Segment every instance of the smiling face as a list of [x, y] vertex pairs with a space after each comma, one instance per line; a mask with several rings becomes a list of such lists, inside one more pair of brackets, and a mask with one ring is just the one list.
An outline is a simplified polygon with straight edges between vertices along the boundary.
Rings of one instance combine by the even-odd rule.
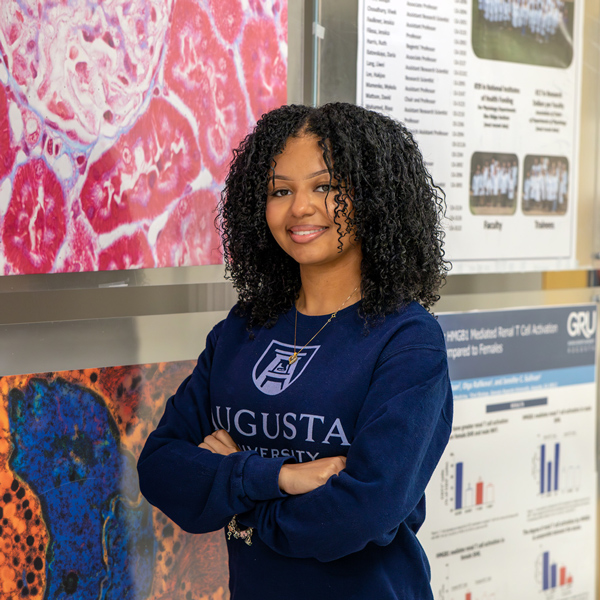
[[[337, 183], [331, 179], [318, 138], [310, 135], [289, 138], [281, 154], [275, 157], [274, 175], [269, 184], [266, 212], [267, 224], [275, 240], [286, 253], [299, 263], [301, 270], [313, 267], [339, 269], [340, 275], [354, 276], [360, 272], [361, 250], [352, 233], [347, 233], [347, 222], [342, 214], [334, 221], [335, 196], [338, 192]], [[344, 235], [341, 240], [341, 252], [338, 228], [338, 223]], [[349, 201], [348, 212], [353, 209]]]

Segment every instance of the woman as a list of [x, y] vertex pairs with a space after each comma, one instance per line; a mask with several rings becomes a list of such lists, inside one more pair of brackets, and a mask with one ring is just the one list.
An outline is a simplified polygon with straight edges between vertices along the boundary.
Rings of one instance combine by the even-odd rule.
[[415, 536], [425, 516], [424, 490], [448, 440], [451, 428], [452, 404], [443, 336], [435, 319], [427, 312], [445, 275], [440, 220], [443, 204], [410, 133], [394, 120], [353, 105], [338, 103], [320, 107], [286, 106], [266, 114], [235, 152], [220, 205], [226, 264], [240, 297], [227, 319], [215, 326], [195, 370], [168, 402], [164, 416], [146, 443], [138, 464], [142, 494], [188, 532], [204, 532], [226, 527], [232, 600], [340, 598], [431, 599], [428, 562]]

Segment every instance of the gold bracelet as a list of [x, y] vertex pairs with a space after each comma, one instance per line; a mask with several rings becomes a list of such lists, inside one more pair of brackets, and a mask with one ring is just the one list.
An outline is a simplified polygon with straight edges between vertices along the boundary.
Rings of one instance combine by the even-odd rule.
[[237, 516], [235, 514], [227, 526], [227, 539], [230, 540], [232, 535], [236, 539], [241, 539], [249, 546], [253, 545], [251, 539], [254, 528], [250, 527], [245, 529], [241, 529], [237, 521]]

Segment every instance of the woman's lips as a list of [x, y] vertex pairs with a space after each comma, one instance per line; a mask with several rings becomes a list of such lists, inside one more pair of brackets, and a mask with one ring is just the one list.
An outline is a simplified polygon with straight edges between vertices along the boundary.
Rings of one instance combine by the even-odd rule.
[[328, 228], [327, 227], [311, 226], [304, 226], [300, 227], [293, 227], [287, 230], [293, 242], [302, 244], [310, 242], [322, 235]]

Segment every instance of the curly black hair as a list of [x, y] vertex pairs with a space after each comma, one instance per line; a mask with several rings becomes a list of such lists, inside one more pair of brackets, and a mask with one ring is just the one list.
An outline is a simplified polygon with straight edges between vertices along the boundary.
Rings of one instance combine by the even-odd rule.
[[[263, 115], [254, 129], [235, 150], [219, 206], [219, 226], [223, 240], [226, 269], [239, 295], [239, 310], [248, 317], [249, 327], [272, 326], [280, 314], [290, 309], [297, 298], [301, 285], [299, 265], [281, 249], [271, 234], [265, 216], [269, 180], [273, 177], [276, 158], [283, 150], [288, 138], [309, 135], [318, 137], [331, 178], [337, 181], [334, 221], [339, 224], [341, 214], [347, 219], [349, 233], [361, 242], [362, 258], [361, 269], [362, 315], [370, 324], [416, 300], [428, 309], [439, 299], [438, 290], [443, 283], [450, 263], [444, 258], [442, 220], [445, 209], [444, 192], [435, 185], [424, 164], [423, 158], [411, 133], [400, 123], [384, 115], [347, 103], [331, 103], [316, 108], [302, 105], [283, 106]], [[350, 199], [354, 210], [348, 211]]]

